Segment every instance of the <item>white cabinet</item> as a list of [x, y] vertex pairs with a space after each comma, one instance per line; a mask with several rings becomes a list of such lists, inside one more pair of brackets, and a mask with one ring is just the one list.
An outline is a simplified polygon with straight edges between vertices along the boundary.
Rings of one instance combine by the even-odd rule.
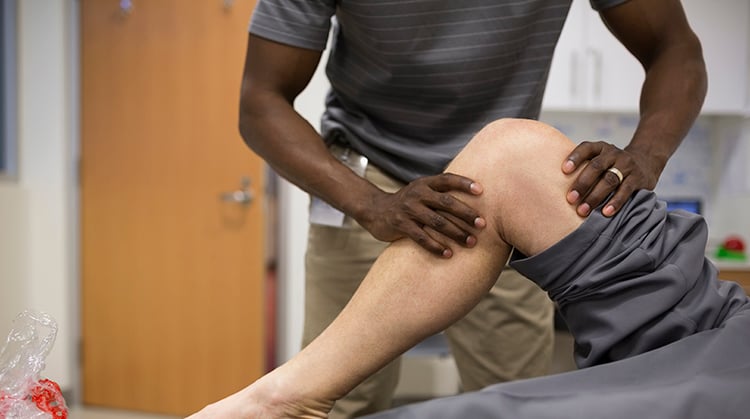
[[584, 10], [580, 7], [580, 1], [574, 1], [571, 8], [556, 46], [548, 79], [542, 106], [544, 110], [570, 109], [574, 110], [583, 106], [583, 97], [582, 88], [579, 84], [583, 53], [581, 49], [584, 38], [585, 23], [583, 14]]
[[644, 77], [644, 72], [639, 62], [610, 34], [597, 13], [590, 6], [588, 0], [574, 0], [554, 54], [543, 105], [544, 110], [568, 110], [637, 112], [640, 92]]
[[742, 113], [748, 110], [748, 85], [750, 58], [750, 1], [746, 0], [683, 0], [683, 6], [691, 26], [701, 40], [708, 73], [708, 91], [702, 112], [729, 114]]
[[[545, 110], [599, 111], [612, 112], [637, 112], [644, 73], [640, 64], [610, 33], [587, 0], [574, 0], [555, 52], [543, 104]], [[709, 89], [702, 113], [740, 114], [749, 111], [750, 84], [747, 80], [750, 76], [750, 0], [682, 0], [691, 26], [701, 39], [708, 72]]]

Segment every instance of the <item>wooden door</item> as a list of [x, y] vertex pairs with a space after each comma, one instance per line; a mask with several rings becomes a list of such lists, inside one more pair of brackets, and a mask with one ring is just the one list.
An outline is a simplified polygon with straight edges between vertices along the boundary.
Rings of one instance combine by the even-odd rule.
[[[82, 161], [81, 166], [82, 317], [83, 399], [85, 404], [183, 415], [245, 386], [263, 373], [263, 207], [261, 162], [242, 143], [237, 127], [239, 94], [248, 23], [254, 3], [249, 0], [133, 0], [129, 2], [81, 0]], [[222, 200], [222, 193], [239, 191], [242, 178], [250, 179], [255, 200], [250, 204]], [[119, 7], [131, 4], [133, 9], [123, 12]], [[231, 196], [242, 201], [242, 192]]]

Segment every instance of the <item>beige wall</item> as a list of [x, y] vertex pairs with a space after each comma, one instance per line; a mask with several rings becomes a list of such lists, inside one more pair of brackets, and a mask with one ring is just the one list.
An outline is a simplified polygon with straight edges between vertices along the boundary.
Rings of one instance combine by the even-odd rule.
[[19, 312], [25, 308], [28, 300], [27, 283], [27, 257], [28, 245], [27, 241], [28, 233], [26, 196], [22, 188], [4, 181], [0, 181], [0, 224], [0, 335], [4, 340], [11, 327], [11, 322]]

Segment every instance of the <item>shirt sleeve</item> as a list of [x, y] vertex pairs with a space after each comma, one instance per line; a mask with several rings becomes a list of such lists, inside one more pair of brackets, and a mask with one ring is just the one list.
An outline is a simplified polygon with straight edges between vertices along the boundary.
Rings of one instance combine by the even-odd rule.
[[321, 51], [325, 49], [331, 24], [331, 19], [336, 12], [335, 0], [259, 0], [253, 13], [250, 24], [249, 32], [257, 36], [277, 42], [297, 47]]
[[601, 11], [618, 5], [626, 2], [629, 0], [590, 0], [591, 7], [597, 11]]

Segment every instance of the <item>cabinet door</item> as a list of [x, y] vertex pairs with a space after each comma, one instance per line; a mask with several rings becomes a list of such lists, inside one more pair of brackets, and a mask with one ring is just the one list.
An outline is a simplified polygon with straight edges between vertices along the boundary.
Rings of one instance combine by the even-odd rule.
[[638, 110], [641, 89], [645, 78], [645, 73], [642, 66], [634, 56], [614, 37], [596, 12], [592, 9], [586, 14], [587, 22], [587, 35], [585, 56], [587, 69], [587, 73], [591, 75], [588, 85], [588, 94], [586, 102], [591, 110], [601, 111], [633, 112]]
[[586, 69], [584, 61], [583, 47], [585, 40], [585, 19], [588, 7], [586, 2], [578, 0], [573, 2], [555, 50], [543, 102], [543, 109], [548, 110], [566, 110], [585, 109], [586, 85], [587, 78], [584, 73]]
[[[546, 110], [575, 110], [624, 112], [637, 111], [644, 72], [637, 60], [610, 33], [597, 14], [585, 0], [574, 0], [573, 4], [555, 53], [543, 105]], [[750, 110], [750, 23], [750, 1], [746, 0], [683, 0], [683, 5], [691, 25], [701, 41], [708, 70], [709, 85], [703, 113], [740, 114]]]
[[554, 55], [543, 105], [544, 110], [622, 111], [637, 111], [641, 85], [644, 77], [642, 68], [638, 62], [619, 42], [609, 31], [601, 20], [598, 13], [591, 8], [587, 0], [574, 0]]
[[689, 22], [701, 41], [708, 72], [708, 93], [703, 108], [703, 113], [742, 113], [748, 109], [748, 74], [749, 55], [748, 44], [750, 40], [748, 29], [750, 17], [750, 2], [746, 0], [718, 0], [714, 1], [698, 0], [682, 0]]

